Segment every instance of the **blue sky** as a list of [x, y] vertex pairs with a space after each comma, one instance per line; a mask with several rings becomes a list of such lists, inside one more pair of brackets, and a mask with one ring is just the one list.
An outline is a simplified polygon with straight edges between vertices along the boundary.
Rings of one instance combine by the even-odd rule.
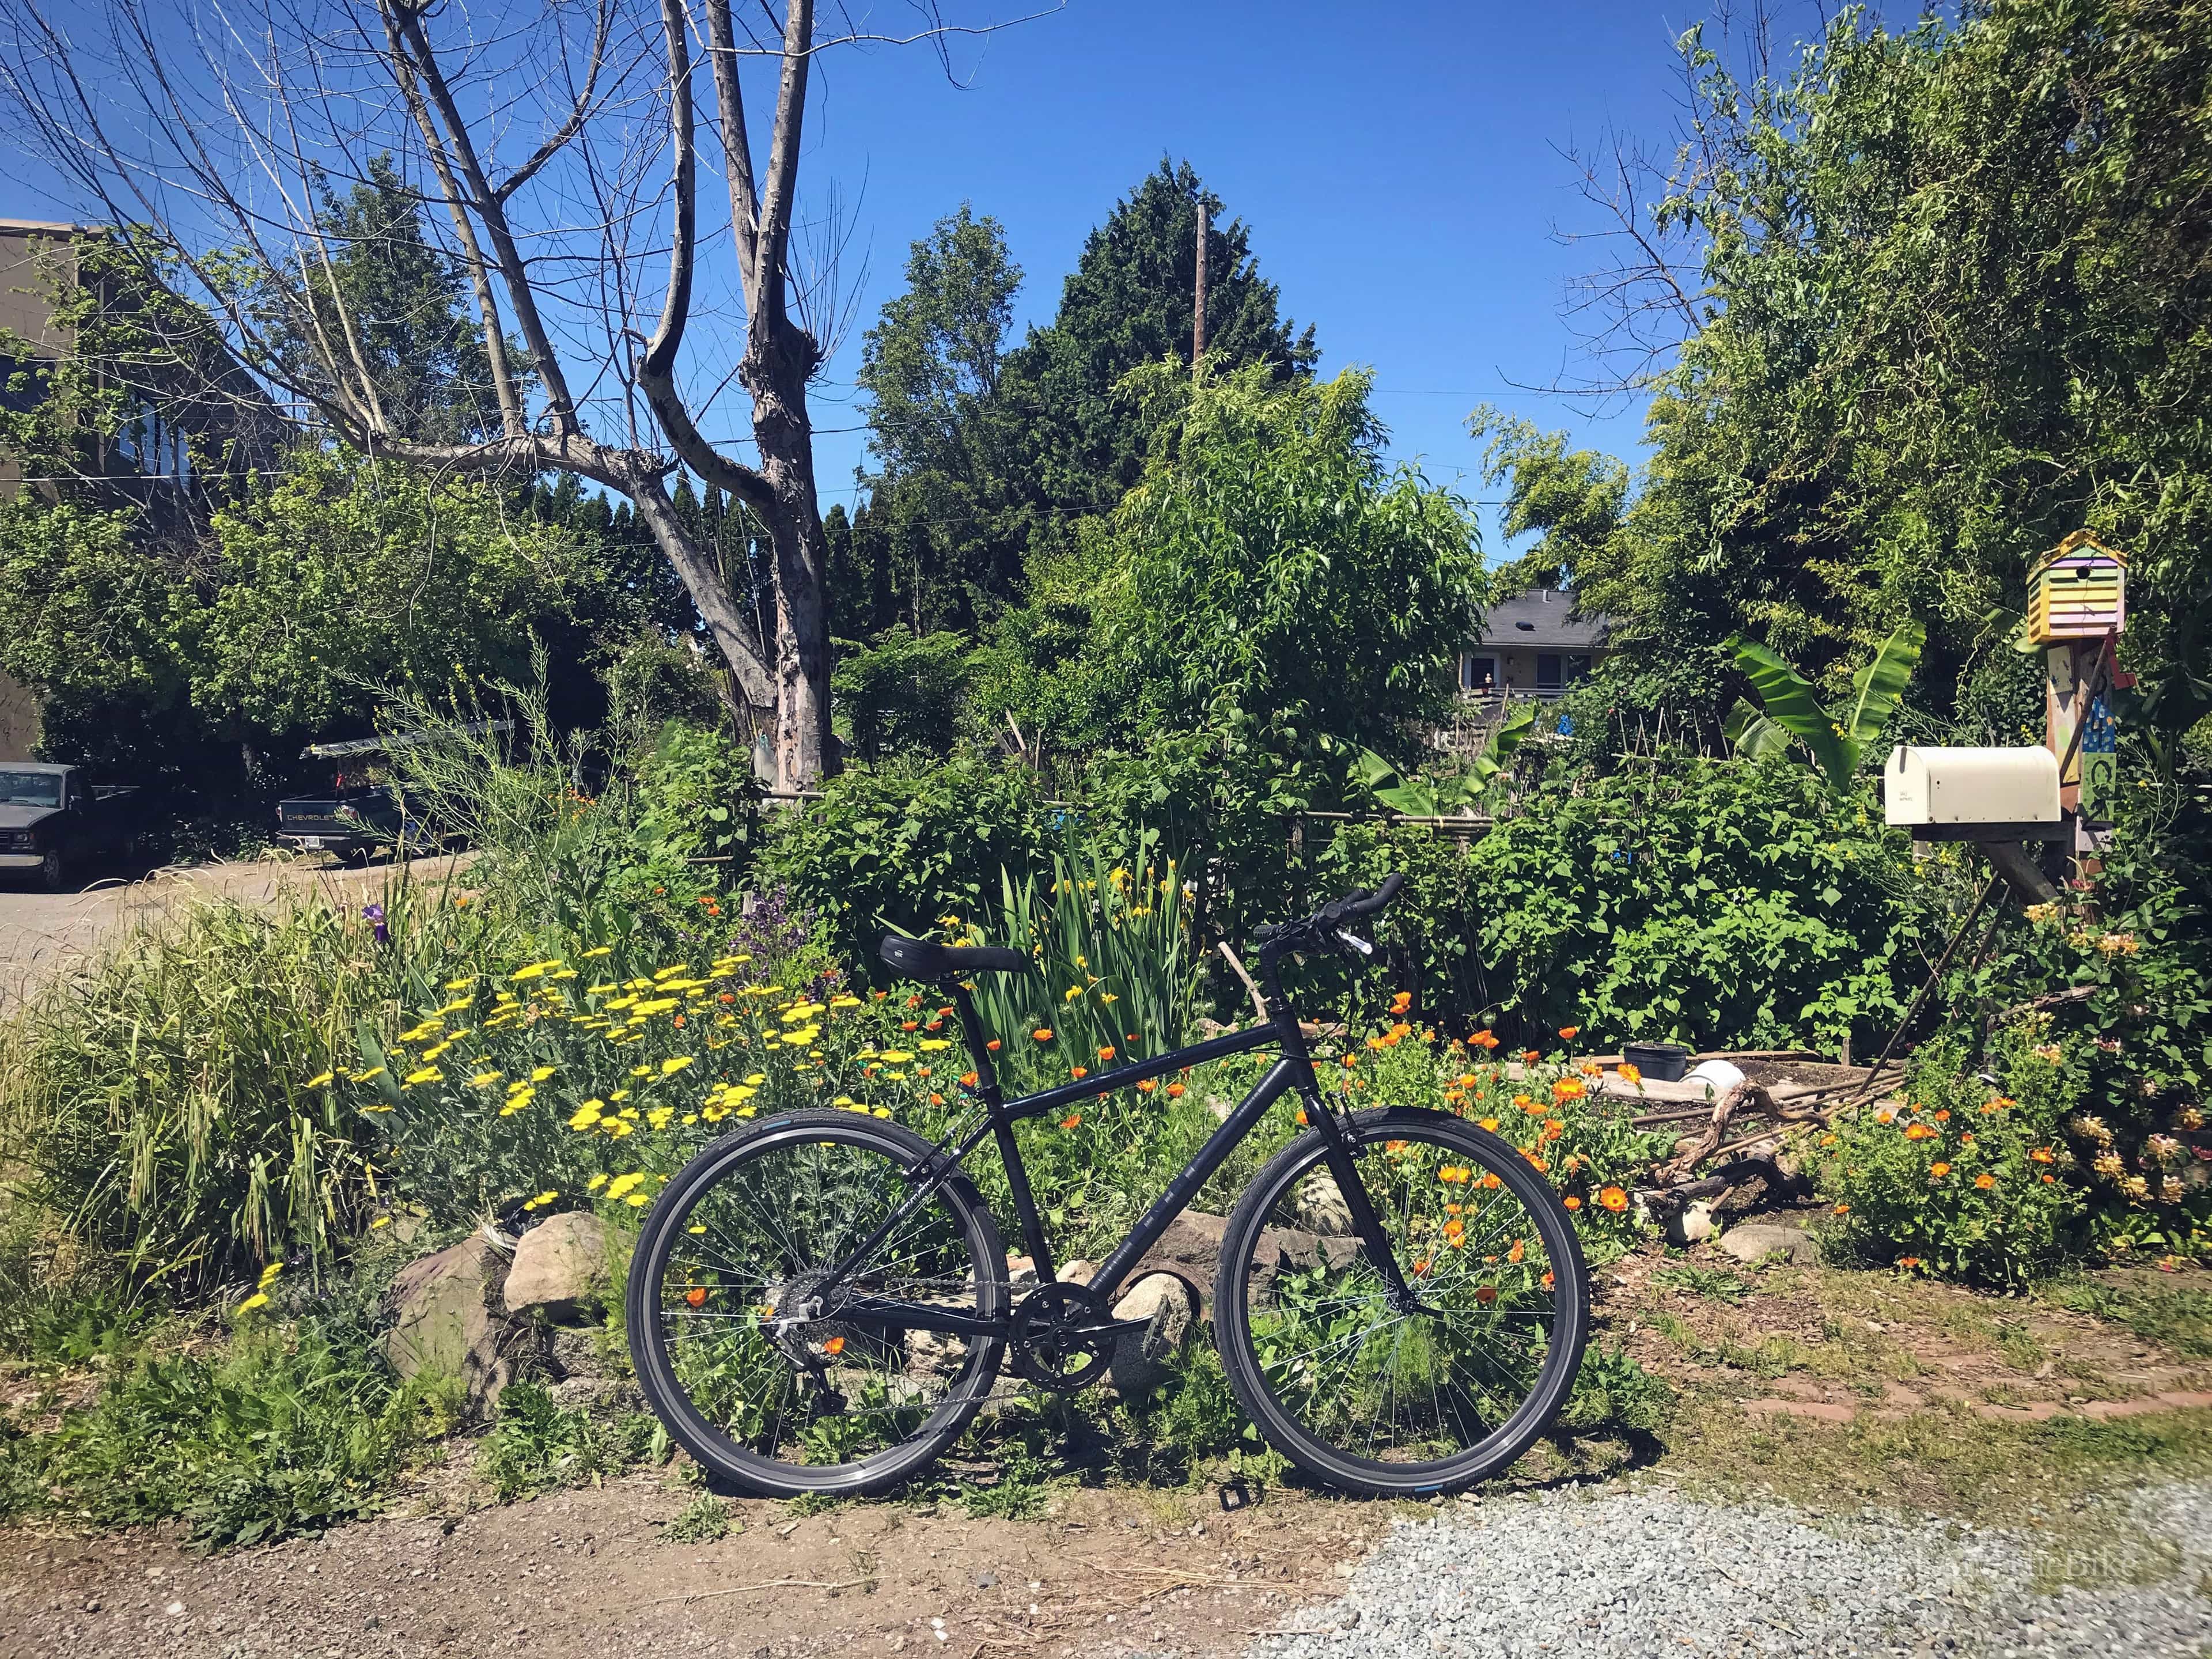
[[[1327, 373], [1352, 362], [1372, 367], [1395, 453], [1480, 497], [1478, 449], [1464, 431], [1467, 413], [1485, 400], [1627, 456], [1641, 439], [1640, 408], [1595, 412], [1527, 390], [1583, 367], [1559, 312], [1563, 283], [1596, 256], [1553, 242], [1553, 230], [1596, 228], [1556, 146], [1595, 143], [1609, 126], [1666, 143], [1677, 114], [1673, 41], [1705, 8], [1622, 0], [1511, 6], [1483, 0], [1349, 6], [1301, 0], [1073, 0], [1063, 12], [1002, 32], [957, 55], [969, 84], [960, 91], [912, 47], [842, 57], [830, 64], [813, 176], [836, 172], [853, 204], [871, 266], [860, 317], [817, 404], [822, 428], [858, 424], [828, 399], [848, 399], [860, 330], [898, 284], [908, 244], [964, 199], [1000, 219], [1026, 275], [1019, 321], [1048, 320], [1086, 234], [1163, 155], [1186, 159], [1252, 231], [1252, 245], [1293, 319], [1316, 325]], [[823, 432], [817, 470], [827, 499], [848, 499], [865, 434]], [[1785, 12], [1785, 33], [1819, 27], [1810, 5]]]
[[[1386, 6], [1279, 0], [1070, 0], [1063, 10], [953, 48], [963, 86], [951, 85], [926, 47], [849, 48], [823, 58], [802, 179], [817, 206], [833, 183], [854, 224], [848, 270], [868, 262], [843, 346], [816, 391], [818, 475], [827, 501], [851, 498], [853, 470], [866, 458], [851, 383], [862, 331], [899, 283], [908, 244], [964, 200], [1000, 220], [1028, 278], [1018, 306], [1020, 323], [1048, 319], [1086, 234], [1163, 155], [1188, 160], [1252, 232], [1252, 245], [1292, 319], [1316, 325], [1326, 373], [1355, 362], [1371, 367], [1395, 453], [1480, 498], [1479, 451], [1463, 427], [1468, 410], [1486, 400], [1631, 458], [1641, 436], [1640, 409], [1592, 410], [1525, 389], [1581, 370], [1575, 337], [1559, 315], [1565, 282], [1598, 258], [1592, 248], [1558, 246], [1552, 232], [1599, 228], [1559, 148], [1596, 144], [1611, 127], [1666, 147], [1677, 114], [1674, 38], [1707, 12], [1705, 0], [1582, 0], [1549, 6], [1425, 0]], [[0, 215], [51, 217], [62, 210], [19, 165], [0, 181]], [[1819, 28], [1818, 0], [1778, 0], [1784, 40]], [[1021, 0], [944, 0], [947, 16], [1018, 15]], [[893, 0], [852, 10], [888, 31], [910, 15]]]

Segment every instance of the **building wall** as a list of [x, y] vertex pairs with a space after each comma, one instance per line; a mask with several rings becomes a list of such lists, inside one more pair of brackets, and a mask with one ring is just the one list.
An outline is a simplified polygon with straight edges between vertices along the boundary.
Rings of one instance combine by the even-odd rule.
[[39, 701], [30, 690], [6, 675], [0, 672], [0, 762], [36, 758], [36, 748], [41, 734]]
[[[1465, 658], [1490, 657], [1497, 661], [1501, 684], [1492, 690], [1509, 695], [1539, 695], [1539, 655], [1558, 655], [1563, 659], [1577, 659], [1592, 667], [1605, 653], [1588, 647], [1581, 650], [1540, 648], [1528, 647], [1482, 645], [1469, 648]], [[1562, 660], [1562, 684], [1571, 684], [1573, 663]], [[1467, 665], [1462, 660], [1462, 690], [1468, 689]], [[1540, 695], [1553, 695], [1548, 687]]]
[[[59, 356], [68, 343], [52, 328], [49, 296], [55, 273], [52, 261], [70, 259], [69, 238], [75, 233], [72, 226], [37, 222], [0, 220], [0, 328], [31, 342], [42, 356]], [[0, 499], [12, 497], [21, 483], [21, 471], [15, 458], [0, 453]]]

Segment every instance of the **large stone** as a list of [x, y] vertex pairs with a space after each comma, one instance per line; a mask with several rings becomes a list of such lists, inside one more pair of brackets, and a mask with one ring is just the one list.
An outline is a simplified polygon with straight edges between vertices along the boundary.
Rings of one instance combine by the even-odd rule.
[[1719, 1247], [1739, 1261], [1756, 1265], [1778, 1252], [1797, 1265], [1814, 1265], [1820, 1260], [1818, 1241], [1803, 1229], [1772, 1222], [1751, 1222], [1730, 1228], [1719, 1236]]
[[1325, 1167], [1314, 1169], [1298, 1184], [1294, 1209], [1303, 1231], [1326, 1237], [1346, 1237], [1354, 1235], [1354, 1224], [1346, 1199], [1331, 1173]]
[[611, 1283], [610, 1237], [606, 1227], [595, 1215], [571, 1211], [552, 1215], [521, 1234], [503, 1289], [507, 1310], [517, 1315], [542, 1308], [561, 1315], [585, 1302], [604, 1297]]
[[402, 1377], [438, 1374], [459, 1379], [474, 1408], [487, 1409], [526, 1362], [534, 1337], [526, 1324], [507, 1316], [501, 1297], [508, 1267], [504, 1255], [480, 1232], [455, 1245], [410, 1263], [397, 1275], [390, 1294], [395, 1321], [385, 1340], [387, 1358]]
[[1177, 1273], [1161, 1272], [1142, 1277], [1115, 1304], [1112, 1313], [1116, 1321], [1147, 1321], [1146, 1329], [1121, 1334], [1109, 1361], [1110, 1375], [1117, 1390], [1125, 1397], [1142, 1397], [1157, 1389], [1170, 1376], [1173, 1358], [1188, 1343], [1199, 1319], [1199, 1297], [1190, 1284]]

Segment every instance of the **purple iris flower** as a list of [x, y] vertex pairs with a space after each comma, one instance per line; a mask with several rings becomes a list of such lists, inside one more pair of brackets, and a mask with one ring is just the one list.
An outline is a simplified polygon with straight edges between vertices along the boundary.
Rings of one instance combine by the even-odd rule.
[[364, 905], [362, 914], [365, 919], [373, 924], [374, 936], [379, 945], [389, 944], [389, 933], [384, 907], [380, 903], [373, 902]]

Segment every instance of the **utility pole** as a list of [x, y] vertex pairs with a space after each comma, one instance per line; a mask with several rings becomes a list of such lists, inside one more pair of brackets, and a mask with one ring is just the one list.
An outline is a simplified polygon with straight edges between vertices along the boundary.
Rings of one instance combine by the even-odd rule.
[[1194, 301], [1193, 342], [1193, 373], [1194, 380], [1199, 377], [1200, 363], [1206, 346], [1207, 258], [1209, 218], [1207, 207], [1201, 196], [1197, 204]]

